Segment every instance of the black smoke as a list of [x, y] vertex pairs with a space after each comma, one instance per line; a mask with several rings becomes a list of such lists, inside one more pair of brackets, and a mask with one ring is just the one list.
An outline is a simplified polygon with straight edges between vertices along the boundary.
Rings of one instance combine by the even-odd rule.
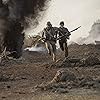
[[6, 47], [8, 51], [13, 52], [14, 52], [13, 57], [19, 58], [22, 54], [22, 49], [24, 38], [25, 33], [22, 31], [26, 29], [26, 27], [29, 27], [29, 24], [27, 20], [25, 19], [29, 18], [27, 19], [32, 19], [34, 21], [37, 17], [38, 15], [39, 17], [39, 12], [44, 11], [48, 0], [0, 0], [0, 36], [1, 34], [0, 39], [0, 49], [1, 49], [0, 51], [1, 53], [4, 48], [5, 47]]

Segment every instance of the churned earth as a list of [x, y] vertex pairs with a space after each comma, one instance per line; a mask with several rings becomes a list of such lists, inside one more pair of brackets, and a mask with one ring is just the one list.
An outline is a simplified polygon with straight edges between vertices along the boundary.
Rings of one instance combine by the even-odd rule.
[[[23, 56], [23, 58], [18, 60], [5, 60], [0, 66], [0, 100], [100, 100], [100, 64], [97, 64], [91, 65], [92, 62], [93, 60], [97, 61], [96, 59], [91, 60], [91, 59], [86, 62], [91, 61], [91, 63], [86, 64], [82, 65], [77, 61], [77, 64], [73, 64], [70, 66], [65, 66], [68, 64], [64, 64], [66, 65], [62, 67], [62, 64], [64, 60], [64, 53], [59, 50], [58, 49], [57, 56], [58, 62], [54, 63], [52, 61], [52, 57], [50, 57], [47, 53], [43, 52], [39, 52], [33, 51], [35, 52], [24, 51]], [[69, 58], [85, 59], [91, 56], [100, 60], [100, 49], [94, 45], [91, 44], [87, 45], [82, 45], [74, 44], [69, 46]], [[67, 70], [72, 73], [76, 76], [77, 82], [76, 81], [70, 80], [69, 83], [70, 87], [65, 87], [66, 84], [68, 84], [68, 79], [66, 82], [62, 82], [62, 80], [57, 81], [53, 84], [56, 84], [56, 89], [53, 87], [48, 88], [44, 88], [48, 83], [52, 82], [52, 81], [57, 73], [57, 71], [62, 69], [63, 68], [67, 69]], [[43, 87], [37, 88], [37, 87], [41, 85]], [[63, 88], [62, 88], [61, 84], [64, 84]], [[74, 85], [70, 85], [72, 84], [72, 81], [73, 81]], [[61, 87], [58, 86], [59, 83]], [[69, 75], [68, 73], [67, 77]], [[63, 89], [67, 88], [66, 89], [66, 90]]]

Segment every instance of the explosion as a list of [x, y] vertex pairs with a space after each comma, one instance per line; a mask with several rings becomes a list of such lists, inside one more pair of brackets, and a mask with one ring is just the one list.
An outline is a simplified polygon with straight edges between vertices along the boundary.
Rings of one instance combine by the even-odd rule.
[[13, 57], [18, 58], [22, 55], [22, 47], [24, 39], [24, 29], [26, 29], [29, 25], [29, 24], [26, 19], [26, 18], [31, 19], [34, 21], [35, 19], [39, 14], [39, 12], [46, 10], [44, 9], [46, 5], [48, 0], [0, 0], [0, 50], [1, 48], [0, 52], [2, 52], [4, 49], [6, 47], [8, 51], [13, 52]]

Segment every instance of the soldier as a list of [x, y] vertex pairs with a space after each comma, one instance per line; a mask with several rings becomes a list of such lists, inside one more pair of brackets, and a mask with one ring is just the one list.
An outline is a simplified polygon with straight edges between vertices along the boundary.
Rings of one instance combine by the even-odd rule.
[[59, 39], [59, 43], [61, 50], [65, 52], [65, 57], [69, 56], [68, 55], [68, 51], [67, 42], [67, 38], [68, 40], [70, 35], [71, 35], [67, 28], [64, 27], [64, 22], [62, 22], [64, 21], [60, 22], [60, 26], [58, 30], [59, 37], [63, 37]]
[[[53, 61], [56, 61], [56, 41], [57, 35], [55, 30], [54, 27], [53, 28], [51, 22], [47, 22], [47, 26], [48, 27], [44, 28], [43, 32], [42, 37], [44, 41], [48, 52], [51, 57], [51, 51], [53, 54]], [[52, 48], [52, 49], [51, 50], [51, 48]]]

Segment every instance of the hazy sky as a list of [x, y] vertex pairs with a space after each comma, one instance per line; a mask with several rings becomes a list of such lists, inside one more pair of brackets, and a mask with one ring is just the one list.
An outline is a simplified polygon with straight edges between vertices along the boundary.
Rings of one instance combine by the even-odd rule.
[[48, 10], [46, 12], [44, 17], [40, 23], [40, 24], [36, 30], [34, 30], [35, 32], [33, 33], [36, 33], [40, 31], [44, 28], [47, 21], [51, 21], [53, 25], [54, 26], [58, 26], [60, 21], [65, 21], [65, 26], [70, 30], [71, 30], [81, 25], [82, 27], [77, 31], [72, 33], [71, 40], [76, 40], [77, 38], [87, 36], [93, 23], [98, 19], [100, 18], [100, 0], [52, 0], [49, 6], [50, 6]]

